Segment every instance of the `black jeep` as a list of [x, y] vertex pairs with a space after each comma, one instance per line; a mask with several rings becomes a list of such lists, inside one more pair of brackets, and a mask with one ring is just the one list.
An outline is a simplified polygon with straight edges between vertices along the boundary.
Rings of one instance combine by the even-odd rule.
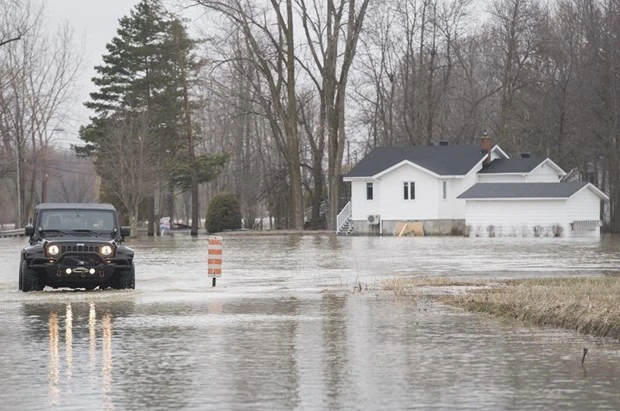
[[110, 204], [42, 203], [35, 207], [33, 225], [25, 226], [25, 234], [30, 237], [29, 244], [22, 250], [19, 271], [19, 289], [25, 292], [43, 290], [46, 285], [55, 288], [63, 287], [92, 289], [96, 288], [135, 289], [134, 250], [120, 243], [130, 234], [129, 227], [119, 227], [116, 209]]

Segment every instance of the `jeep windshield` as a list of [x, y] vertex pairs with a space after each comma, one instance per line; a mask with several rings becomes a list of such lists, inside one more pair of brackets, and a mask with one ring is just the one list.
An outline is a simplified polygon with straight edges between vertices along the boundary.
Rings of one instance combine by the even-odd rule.
[[41, 236], [60, 236], [67, 235], [96, 236], [109, 235], [115, 232], [116, 226], [114, 212], [106, 210], [66, 210], [55, 209], [51, 210], [41, 210], [38, 221], [38, 231]]

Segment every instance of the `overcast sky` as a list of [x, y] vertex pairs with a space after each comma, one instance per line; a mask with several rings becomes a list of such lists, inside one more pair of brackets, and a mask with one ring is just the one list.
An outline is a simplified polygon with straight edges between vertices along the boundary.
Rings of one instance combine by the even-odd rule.
[[89, 94], [93, 89], [90, 79], [95, 76], [94, 66], [102, 63], [101, 56], [106, 53], [105, 45], [115, 36], [118, 25], [118, 20], [123, 16], [128, 15], [138, 0], [43, 0], [49, 21], [49, 30], [55, 31], [63, 20], [67, 21], [73, 29], [76, 43], [84, 49], [84, 61], [82, 73], [79, 78], [78, 88], [74, 105], [75, 117], [65, 128], [65, 135], [55, 138], [59, 144], [71, 143], [77, 134], [77, 126], [87, 123], [89, 112], [83, 106], [83, 102], [87, 100]]
[[[78, 142], [77, 137], [78, 126], [88, 123], [89, 112], [82, 104], [89, 99], [89, 93], [95, 90], [90, 79], [95, 76], [94, 66], [102, 63], [101, 56], [106, 53], [105, 45], [110, 42], [116, 34], [119, 19], [129, 14], [132, 9], [140, 0], [41, 0], [45, 5], [49, 23], [49, 29], [52, 33], [57, 30], [59, 24], [65, 19], [74, 30], [74, 34], [77, 45], [84, 48], [84, 59], [83, 68], [78, 81], [76, 95], [72, 111], [75, 116], [66, 124], [64, 133], [56, 133], [55, 140], [60, 146]], [[473, 0], [475, 14], [479, 15], [479, 10], [486, 8], [487, 0]], [[189, 11], [185, 10], [184, 15], [195, 17], [200, 14], [197, 10]], [[165, 3], [171, 8], [171, 3], [178, 4], [178, 2], [170, 0]]]

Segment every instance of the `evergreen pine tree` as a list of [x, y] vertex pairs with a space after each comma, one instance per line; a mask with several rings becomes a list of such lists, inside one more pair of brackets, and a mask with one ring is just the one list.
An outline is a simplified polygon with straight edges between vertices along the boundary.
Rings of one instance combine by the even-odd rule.
[[[197, 44], [188, 35], [180, 20], [166, 11], [159, 0], [141, 0], [129, 15], [120, 19], [116, 37], [106, 46], [108, 53], [103, 56], [104, 64], [95, 67], [97, 74], [92, 80], [99, 90], [90, 94], [91, 99], [84, 104], [95, 113], [89, 124], [81, 128], [80, 137], [86, 144], [75, 149], [78, 154], [95, 156], [98, 175], [102, 177], [102, 199], [114, 203], [137, 219], [138, 206], [144, 207], [144, 199], [153, 199], [156, 190], [166, 191], [170, 197], [179, 178], [179, 169], [189, 169], [180, 165], [192, 161], [188, 153], [188, 144], [194, 144], [193, 139], [187, 139], [188, 132], [192, 127], [187, 111], [193, 108], [187, 102], [188, 92], [199, 66], [192, 52]], [[149, 221], [149, 227], [153, 227], [153, 221]]]

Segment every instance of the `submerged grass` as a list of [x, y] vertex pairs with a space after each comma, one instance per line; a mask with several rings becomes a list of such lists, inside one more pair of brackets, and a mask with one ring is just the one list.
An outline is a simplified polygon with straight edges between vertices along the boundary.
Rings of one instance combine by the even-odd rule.
[[504, 317], [515, 318], [531, 324], [557, 327], [574, 330], [586, 334], [609, 337], [620, 339], [620, 276], [604, 276], [602, 277], [533, 279], [492, 281], [479, 280], [469, 281], [462, 281], [446, 278], [442, 279], [426, 278], [398, 279], [387, 281], [384, 285], [384, 289], [392, 291], [399, 295], [406, 295], [416, 288], [427, 286], [477, 286], [464, 293], [438, 296], [437, 300], [450, 305], [464, 308], [470, 311], [487, 313]]

